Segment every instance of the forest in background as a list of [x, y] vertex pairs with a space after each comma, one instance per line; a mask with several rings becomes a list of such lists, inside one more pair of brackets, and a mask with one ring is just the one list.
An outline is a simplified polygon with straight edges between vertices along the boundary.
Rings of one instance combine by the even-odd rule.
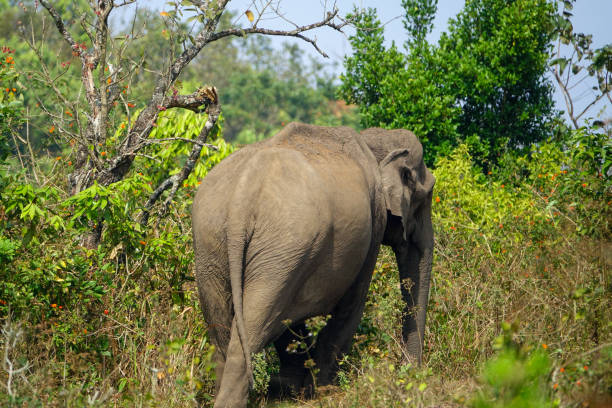
[[[391, 251], [381, 251], [364, 314], [351, 353], [342, 360], [337, 386], [319, 389], [314, 400], [267, 401], [267, 383], [277, 368], [272, 348], [254, 357], [255, 381], [251, 406], [387, 407], [392, 406], [556, 407], [605, 406], [612, 400], [612, 299], [610, 221], [612, 198], [611, 113], [577, 109], [572, 87], [579, 81], [593, 84], [592, 100], [610, 100], [611, 44], [594, 50], [590, 36], [574, 32], [571, 22], [573, 1], [517, 0], [470, 0], [435, 45], [426, 41], [436, 9], [437, 0], [402, 0], [406, 38], [387, 47], [375, 10], [356, 10], [344, 20], [357, 27], [339, 79], [292, 41], [277, 50], [266, 36], [229, 37], [206, 45], [163, 93], [185, 103], [177, 109], [163, 99], [152, 105], [160, 80], [180, 53], [199, 43], [192, 27], [207, 27], [213, 17], [186, 13], [190, 2], [176, 3], [160, 13], [141, 8], [130, 22], [118, 22], [103, 65], [86, 67], [84, 54], [96, 51], [96, 36], [104, 9], [92, 9], [86, 1], [53, 1], [72, 31], [76, 47], [69, 46], [40, 2], [0, 0], [0, 269], [1, 366], [0, 406], [211, 406], [214, 396], [213, 346], [209, 343], [193, 280], [190, 211], [193, 194], [209, 169], [240, 146], [270, 137], [289, 121], [360, 127], [410, 128], [421, 140], [437, 181], [434, 193], [435, 258], [423, 366], [413, 366], [402, 353], [399, 279]], [[83, 73], [92, 73], [94, 87], [109, 95], [105, 127], [90, 138], [91, 118], [100, 113], [83, 86]], [[138, 154], [126, 155], [130, 134], [152, 107], [158, 111]], [[555, 85], [563, 90], [570, 121], [563, 120], [551, 98]], [[233, 14], [224, 12], [218, 21], [217, 32], [232, 29]], [[129, 163], [115, 179], [113, 162], [129, 156]]]

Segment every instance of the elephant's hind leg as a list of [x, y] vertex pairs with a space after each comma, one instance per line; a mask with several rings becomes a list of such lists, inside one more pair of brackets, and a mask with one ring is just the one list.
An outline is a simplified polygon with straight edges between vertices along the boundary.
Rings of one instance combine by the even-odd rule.
[[[304, 392], [304, 380], [310, 375], [308, 371], [305, 367], [305, 363], [307, 359], [307, 354], [298, 350], [292, 352], [288, 351], [288, 347], [295, 341], [307, 341], [307, 346], [310, 346], [311, 338], [306, 336], [307, 331], [304, 322], [288, 328], [274, 343], [280, 363], [280, 369], [279, 374], [271, 378], [268, 391], [268, 395], [273, 398], [279, 398], [287, 396], [294, 396]], [[305, 340], [298, 339], [295, 334], [305, 338]]]
[[221, 268], [217, 264], [215, 259], [205, 259], [196, 263], [196, 277], [200, 283], [198, 286], [199, 291], [200, 303], [205, 320], [208, 325], [208, 335], [215, 348], [214, 356], [216, 380], [215, 384], [217, 393], [219, 391], [219, 387], [222, 380], [226, 356], [230, 340], [232, 320], [232, 309], [229, 283], [222, 273], [218, 272]]
[[[247, 284], [245, 288], [244, 301], [244, 316], [248, 345], [250, 353], [260, 352], [265, 346], [284, 332], [285, 328], [282, 322], [277, 309], [284, 309], [287, 298], [292, 298], [286, 296], [287, 291], [283, 284], [284, 280], [266, 280], [264, 285], [259, 283]], [[231, 335], [227, 351], [223, 376], [214, 407], [218, 408], [235, 407], [246, 407], [248, 396], [248, 374], [244, 354], [234, 319], [232, 323]], [[281, 270], [286, 269], [276, 266], [268, 268], [271, 272], [277, 268]], [[271, 276], [279, 276], [278, 270]]]

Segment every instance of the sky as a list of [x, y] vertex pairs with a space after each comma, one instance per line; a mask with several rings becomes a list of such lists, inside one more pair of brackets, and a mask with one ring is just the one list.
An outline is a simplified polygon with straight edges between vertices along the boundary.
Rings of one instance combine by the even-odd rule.
[[[270, 2], [278, 5], [285, 18], [299, 25], [305, 25], [322, 19], [326, 12], [332, 9], [335, 4], [339, 11], [339, 15], [343, 16], [352, 11], [353, 7], [365, 8], [372, 7], [377, 9], [378, 15], [385, 28], [385, 39], [389, 45], [392, 41], [401, 46], [406, 38], [402, 20], [403, 11], [400, 0], [318, 0], [231, 0], [228, 7], [237, 13], [235, 24], [244, 27], [251, 26], [243, 12], [250, 9], [257, 15], [257, 9], [263, 4]], [[575, 31], [593, 35], [593, 47], [599, 47], [612, 42], [612, 25], [609, 20], [612, 15], [612, 0], [578, 0], [574, 7], [572, 20]], [[350, 27], [346, 27], [343, 34], [328, 28], [317, 29], [307, 36], [316, 38], [318, 46], [330, 57], [327, 59], [318, 54], [310, 44], [299, 40], [283, 37], [274, 39], [274, 44], [280, 45], [284, 41], [295, 41], [309, 54], [327, 63], [336, 63], [336, 70], [341, 71], [344, 56], [352, 52], [347, 37], [353, 32]], [[428, 39], [431, 43], [437, 43], [440, 36], [448, 27], [448, 20], [456, 15], [463, 8], [464, 0], [438, 0], [438, 9], [434, 23], [433, 31], [429, 34]], [[578, 96], [578, 103], [588, 103], [593, 94], [586, 82], [574, 89], [574, 94]], [[278, 29], [292, 27], [277, 17], [264, 20], [257, 26]], [[605, 117], [612, 117], [612, 107], [605, 98], [591, 112], [594, 116], [601, 108], [606, 107]], [[565, 110], [562, 94], [556, 87], [554, 98], [558, 108]], [[159, 9], [164, 7], [165, 1], [159, 0], [149, 0]], [[269, 14], [264, 16], [273, 17]]]

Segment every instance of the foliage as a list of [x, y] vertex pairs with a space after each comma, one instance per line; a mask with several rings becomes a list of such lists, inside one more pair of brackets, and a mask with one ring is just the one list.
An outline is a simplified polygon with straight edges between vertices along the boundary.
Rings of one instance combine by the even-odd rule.
[[409, 36], [409, 38], [406, 44], [407, 48], [420, 47], [426, 40], [426, 35], [430, 33], [433, 27], [433, 22], [437, 8], [438, 0], [402, 0], [402, 6], [406, 12], [404, 16], [404, 26]]
[[[168, 140], [162, 144], [153, 144], [145, 150], [145, 154], [135, 161], [135, 170], [146, 174], [150, 177], [149, 182], [156, 185], [170, 175], [179, 172], [191, 150], [191, 146], [184, 140], [194, 140], [207, 120], [206, 116], [187, 111], [179, 112], [166, 111], [160, 114], [157, 125], [150, 135], [151, 139]], [[224, 131], [224, 116], [222, 115], [209, 136], [209, 144], [204, 146], [200, 154], [200, 159], [196, 164], [193, 170], [184, 182], [183, 187], [195, 188], [211, 168], [234, 151], [234, 146], [226, 142], [221, 135]]]
[[440, 40], [440, 50], [446, 60], [458, 63], [446, 65], [444, 77], [447, 85], [456, 97], [462, 108], [458, 131], [472, 147], [477, 157], [495, 163], [500, 155], [509, 147], [516, 149], [544, 140], [551, 133], [548, 125], [552, 115], [552, 88], [545, 76], [552, 35], [552, 25], [550, 21], [553, 9], [550, 3], [544, 0], [520, 0], [509, 2], [493, 0], [469, 1], [455, 19], [451, 19], [448, 34], [443, 34]]
[[[142, 230], [136, 217], [140, 198], [149, 188], [149, 176], [135, 174], [107, 188], [96, 184], [80, 193], [67, 199], [55, 189], [33, 187], [14, 178], [4, 192], [1, 210], [3, 235], [0, 240], [0, 316], [5, 321], [9, 319], [20, 321], [36, 344], [45, 345], [45, 349], [20, 347], [16, 352], [31, 362], [45, 361], [29, 379], [39, 389], [26, 400], [36, 404], [49, 398], [69, 406], [82, 406], [91, 390], [105, 389], [96, 397], [101, 404], [109, 397], [109, 386], [127, 405], [143, 389], [140, 401], [150, 401], [156, 391], [148, 387], [176, 389], [177, 407], [199, 395], [202, 399], [210, 392], [213, 349], [206, 339], [206, 332], [197, 313], [197, 298], [191, 290], [186, 291], [184, 286], [193, 280], [189, 272], [193, 259], [190, 234], [184, 232], [185, 213], [191, 196], [189, 187], [179, 194], [181, 204], [174, 207], [170, 218], [159, 223], [154, 231]], [[107, 226], [99, 250], [88, 250], [76, 245], [81, 230], [87, 228], [87, 219], [105, 218]], [[63, 369], [72, 379], [61, 394], [56, 384], [48, 382], [45, 377], [58, 375]], [[151, 372], [139, 364], [140, 355], [152, 361], [154, 384], [150, 380]], [[115, 366], [123, 366], [123, 375], [106, 376]], [[188, 350], [198, 350], [197, 355], [190, 351], [187, 359], [182, 355]], [[213, 164], [203, 161], [201, 172]], [[4, 406], [8, 396], [0, 394], [0, 400]], [[40, 326], [43, 332], [31, 331]], [[218, 153], [210, 154], [213, 161]]]
[[368, 127], [402, 128], [411, 129], [428, 148], [425, 152], [427, 162], [431, 164], [437, 155], [449, 152], [457, 136], [455, 120], [459, 110], [452, 106], [453, 99], [445, 94], [436, 81], [439, 75], [436, 71], [437, 57], [427, 44], [423, 44], [419, 54], [402, 55], [394, 44], [388, 49], [384, 48], [383, 31], [373, 9], [363, 13], [358, 13], [348, 17], [354, 19], [359, 29], [351, 39], [354, 55], [345, 59], [345, 73], [341, 75], [341, 84], [338, 94], [350, 103], [358, 104], [360, 110], [362, 125]]
[[227, 140], [234, 141], [240, 144], [246, 144], [261, 140], [271, 136], [277, 132], [286, 124], [293, 121], [323, 125], [358, 125], [358, 119], [352, 109], [334, 100], [334, 92], [335, 86], [331, 77], [325, 73], [323, 64], [313, 61], [305, 61], [304, 52], [296, 45], [284, 44], [282, 51], [276, 51], [271, 48], [269, 38], [243, 40], [244, 46], [248, 51], [250, 66], [246, 64], [242, 69], [232, 70], [228, 86], [222, 94], [226, 127]]
[[600, 126], [587, 123], [584, 127], [574, 130], [566, 130], [563, 143], [550, 140], [533, 147], [528, 155], [517, 157], [509, 155], [502, 160], [504, 167], [498, 169], [500, 179], [515, 185], [522, 184], [529, 188], [541, 203], [546, 205], [547, 212], [553, 216], [559, 216], [563, 213], [571, 214], [571, 224], [580, 235], [610, 238], [610, 202], [612, 198], [612, 182], [609, 176], [612, 165], [612, 144], [608, 131]]
[[9, 136], [19, 125], [23, 121], [22, 104], [23, 96], [19, 94], [16, 88], [19, 75], [14, 69], [15, 61], [14, 56], [15, 50], [3, 45], [0, 55], [0, 163], [3, 163], [11, 150]]
[[512, 338], [518, 330], [517, 326], [504, 322], [502, 326], [503, 334], [496, 339], [496, 344], [499, 349], [498, 354], [485, 364], [481, 380], [484, 384], [484, 390], [481, 390], [470, 405], [476, 408], [511, 407], [540, 408], [550, 408], [556, 406], [550, 398], [551, 390], [547, 387], [548, 379], [551, 369], [550, 361], [548, 356], [541, 348], [531, 352], [527, 348], [516, 343]]
[[[562, 5], [562, 11], [553, 16], [555, 35], [558, 39], [556, 50], [550, 63], [556, 82], [563, 94], [568, 115], [573, 125], [577, 130], [581, 125], [580, 120], [601, 100], [605, 97], [612, 102], [610, 95], [612, 91], [611, 77], [612, 73], [612, 44], [607, 44], [599, 48], [592, 48], [593, 36], [575, 32], [571, 21], [573, 5], [576, 0], [563, 0]], [[593, 96], [584, 102], [579, 101], [585, 97], [577, 95], [576, 87], [582, 83], [586, 84], [591, 91]]]
[[[506, 240], [518, 242], [527, 235], [535, 238], [549, 234], [551, 219], [550, 215], [535, 205], [532, 194], [519, 189], [511, 189], [503, 181], [487, 180], [485, 176], [474, 168], [467, 145], [460, 145], [448, 158], [442, 158], [438, 161], [435, 173], [438, 185], [445, 186], [438, 188], [434, 201], [447, 204], [434, 206], [433, 213], [441, 223], [439, 227], [450, 231], [469, 232], [468, 242], [487, 247], [493, 253], [502, 255], [503, 244]], [[504, 241], [491, 241], [486, 237], [498, 235], [501, 229], [504, 233]], [[517, 225], [517, 219], [522, 222]]]
[[480, 165], [487, 167], [497, 162], [500, 154], [510, 147], [516, 149], [545, 139], [550, 133], [549, 123], [552, 116], [552, 89], [545, 77], [552, 33], [552, 24], [547, 23], [552, 12], [552, 5], [544, 0], [520, 0], [508, 2], [496, 0], [476, 0], [468, 2], [456, 19], [451, 19], [448, 33], [443, 34], [437, 47], [421, 40], [430, 25], [432, 2], [422, 7], [415, 7], [415, 2], [405, 2], [405, 24], [410, 36], [408, 54], [401, 54], [393, 43], [387, 50], [383, 44], [383, 30], [374, 10], [350, 15], [359, 29], [350, 39], [354, 54], [344, 60], [346, 72], [341, 78], [340, 95], [348, 101], [359, 105], [364, 127], [410, 128], [428, 146], [426, 162], [433, 164], [435, 157], [446, 154], [461, 141], [468, 143], [470, 150]]

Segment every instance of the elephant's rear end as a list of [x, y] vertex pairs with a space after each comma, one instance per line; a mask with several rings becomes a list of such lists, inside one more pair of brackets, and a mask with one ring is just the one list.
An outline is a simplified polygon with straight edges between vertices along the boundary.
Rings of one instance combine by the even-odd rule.
[[[327, 205], [312, 195], [314, 174], [308, 174], [308, 168], [300, 164], [300, 155], [292, 150], [275, 148], [267, 149], [247, 148], [225, 161], [211, 172], [201, 185], [194, 202], [193, 221], [196, 273], [203, 312], [210, 329], [211, 338], [218, 350], [217, 386], [219, 386], [218, 406], [241, 406], [249, 370], [250, 351], [256, 352], [283, 332], [285, 328], [280, 317], [288, 308], [292, 295], [300, 286], [300, 281], [292, 278], [294, 270], [313, 267], [314, 255], [324, 244], [329, 216]], [[316, 220], [322, 220], [324, 227], [319, 227]], [[244, 354], [244, 359], [235, 358]]]

